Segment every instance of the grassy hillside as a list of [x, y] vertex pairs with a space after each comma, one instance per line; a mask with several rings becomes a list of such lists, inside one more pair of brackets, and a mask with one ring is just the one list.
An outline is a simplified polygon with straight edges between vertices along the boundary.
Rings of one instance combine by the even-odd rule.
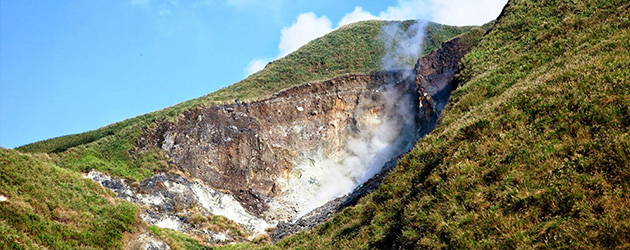
[[[167, 159], [163, 152], [157, 150], [139, 155], [129, 154], [135, 150], [135, 141], [143, 129], [156, 125], [156, 122], [166, 120], [174, 121], [185, 111], [196, 107], [220, 103], [232, 102], [237, 98], [244, 101], [258, 100], [270, 97], [274, 93], [298, 85], [352, 73], [366, 73], [379, 70], [384, 52], [383, 40], [380, 36], [381, 26], [387, 23], [383, 21], [366, 21], [345, 26], [309, 43], [290, 55], [271, 63], [263, 70], [239, 82], [210, 94], [163, 110], [143, 115], [107, 126], [100, 129], [79, 134], [60, 137], [19, 147], [17, 151], [33, 153], [50, 153], [54, 163], [61, 167], [85, 172], [93, 168], [118, 176], [138, 180], [151, 176], [156, 171], [164, 171], [167, 167]], [[442, 42], [472, 29], [474, 27], [455, 27], [430, 23], [427, 29], [424, 52], [427, 53], [439, 47]], [[413, 21], [404, 21], [401, 26], [406, 28], [413, 24]]]
[[[268, 64], [264, 70], [253, 75], [242, 81], [227, 88], [221, 89], [207, 96], [209, 99], [229, 102], [238, 98], [245, 101], [262, 99], [271, 96], [274, 92], [309, 82], [325, 80], [338, 76], [354, 73], [367, 73], [381, 70], [381, 60], [385, 53], [381, 35], [381, 27], [387, 22], [381, 21], [367, 21], [347, 25], [319, 39], [315, 40], [286, 57]], [[427, 54], [436, 49], [445, 41], [470, 30], [474, 26], [460, 27], [448, 26], [430, 23], [427, 28], [423, 54]], [[401, 28], [405, 30], [415, 23], [413, 20], [402, 22]]]
[[[287, 238], [276, 245], [262, 248], [379, 249], [514, 249], [630, 249], [630, 124], [630, 2], [619, 0], [551, 1], [511, 0], [495, 27], [465, 59], [457, 80], [460, 86], [454, 93], [441, 121], [436, 130], [417, 145], [412, 152], [399, 162], [396, 170], [379, 190], [365, 198], [355, 207], [347, 209], [330, 221], [311, 231]], [[228, 246], [248, 249], [254, 245]]]
[[137, 229], [140, 220], [137, 216], [139, 210], [132, 204], [115, 200], [115, 194], [108, 192], [98, 184], [89, 179], [84, 179], [77, 173], [57, 167], [48, 160], [45, 155], [32, 156], [19, 153], [13, 150], [0, 149], [0, 194], [8, 199], [0, 202], [0, 249], [30, 249], [37, 248], [60, 249], [104, 249], [121, 248], [124, 235]]
[[[200, 106], [218, 103], [231, 102], [236, 98], [249, 101], [269, 97], [275, 92], [297, 85], [351, 73], [365, 73], [379, 70], [380, 58], [384, 52], [379, 29], [386, 22], [368, 21], [344, 27], [310, 43], [289, 56], [273, 62], [264, 70], [240, 82], [216, 92], [166, 109], [116, 123], [100, 129], [80, 134], [56, 138], [24, 146], [14, 150], [0, 149], [0, 194], [9, 200], [0, 202], [0, 249], [26, 249], [37, 248], [60, 249], [114, 249], [122, 247], [126, 236], [148, 230], [175, 248], [198, 249], [206, 248], [195, 239], [177, 232], [153, 227], [146, 228], [137, 218], [138, 208], [130, 203], [118, 201], [112, 198], [115, 194], [106, 191], [93, 181], [82, 178], [78, 172], [87, 172], [94, 168], [118, 176], [139, 180], [151, 176], [154, 172], [167, 170], [167, 158], [161, 150], [155, 150], [139, 154], [134, 153], [136, 139], [144, 129], [155, 125], [157, 121], [168, 120], [173, 121], [186, 110]], [[474, 27], [454, 27], [430, 24], [427, 33], [425, 52], [436, 49], [441, 42], [469, 30]], [[407, 27], [413, 23], [408, 21], [402, 24]], [[254, 87], [257, 91], [249, 92]]]

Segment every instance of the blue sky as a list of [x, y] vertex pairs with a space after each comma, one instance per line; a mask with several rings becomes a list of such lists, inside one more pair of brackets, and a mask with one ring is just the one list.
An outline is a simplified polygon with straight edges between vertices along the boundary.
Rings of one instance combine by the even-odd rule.
[[369, 19], [405, 20], [421, 18], [454, 25], [481, 24], [496, 17], [507, 0], [485, 0], [479, 1], [457, 0], [448, 1], [430, 0], [392, 0], [388, 1], [328, 0], [309, 1], [300, 0], [50, 0], [0, 0], [0, 146], [10, 148], [49, 138], [88, 131], [128, 118], [167, 107], [211, 92], [239, 81], [268, 62], [287, 54], [309, 41], [347, 23]]

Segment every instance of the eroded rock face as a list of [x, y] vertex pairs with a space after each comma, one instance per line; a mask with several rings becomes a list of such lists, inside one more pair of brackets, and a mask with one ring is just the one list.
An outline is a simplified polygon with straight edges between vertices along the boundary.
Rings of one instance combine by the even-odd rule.
[[[440, 114], [447, 102], [451, 92], [456, 87], [452, 84], [459, 62], [472, 49], [472, 45], [462, 45], [460, 38], [455, 38], [443, 44], [441, 48], [424, 57], [420, 58], [415, 66], [419, 108], [417, 116], [418, 121], [417, 128], [419, 139], [429, 133], [435, 126]], [[385, 163], [380, 173], [371, 178], [350, 193], [334, 199], [302, 216], [292, 221], [280, 222], [271, 234], [271, 238], [275, 242], [286, 236], [310, 229], [326, 221], [345, 208], [356, 204], [359, 199], [377, 189], [395, 166], [397, 159], [393, 158], [390, 162]]]
[[[222, 214], [212, 206], [222, 206], [204, 201], [204, 197], [233, 200], [240, 216], [225, 215], [254, 234], [262, 233], [265, 227], [279, 226], [271, 234], [274, 240], [321, 223], [375, 189], [382, 183], [400, 155], [410, 150], [418, 139], [433, 130], [453, 88], [452, 81], [459, 61], [471, 48], [457, 38], [443, 44], [442, 48], [419, 60], [414, 71], [383, 72], [366, 75], [349, 75], [317, 83], [312, 83], [289, 89], [262, 101], [205, 107], [189, 111], [175, 123], [166, 122], [144, 132], [137, 142], [139, 152], [159, 147], [169, 156], [172, 164], [187, 176], [158, 175], [144, 182], [138, 187], [119, 186], [115, 183], [99, 181], [105, 186], [113, 189], [122, 197], [150, 207], [143, 212], [148, 223], [170, 227], [176, 224], [179, 230], [189, 230], [186, 215], [169, 209], [172, 203], [186, 206], [190, 204], [210, 204], [197, 206], [207, 214]], [[199, 190], [212, 194], [203, 196]], [[152, 186], [151, 181], [162, 184]]]
[[198, 181], [190, 180], [176, 174], [158, 174], [139, 183], [130, 183], [126, 180], [106, 175], [94, 170], [85, 177], [92, 179], [107, 188], [117, 193], [119, 198], [138, 204], [143, 207], [141, 218], [149, 224], [180, 231], [205, 239], [209, 243], [215, 243], [238, 242], [244, 240], [242, 236], [223, 228], [211, 229], [200, 227], [199, 223], [193, 222], [195, 216], [204, 218], [213, 215], [219, 215], [224, 216], [239, 224], [245, 232], [252, 236], [265, 233], [266, 229], [272, 226], [260, 218], [250, 215], [232, 196], [216, 190]]
[[[367, 133], [379, 133], [378, 129], [385, 123], [401, 123], [392, 125], [391, 138], [386, 138], [387, 143], [392, 143], [403, 133], [411, 135], [405, 143], [412, 144], [415, 140], [419, 96], [413, 77], [406, 71], [368, 75], [351, 75], [289, 89], [272, 98], [254, 103], [207, 107], [189, 112], [175, 124], [165, 123], [154, 130], [145, 132], [138, 144], [145, 148], [158, 147], [164, 150], [179, 168], [214, 188], [231, 194], [252, 214], [270, 221], [280, 221], [292, 219], [308, 206], [305, 195], [316, 195], [322, 184], [317, 172], [309, 176], [311, 168], [318, 168], [318, 172], [335, 171], [335, 167], [345, 167], [340, 161], [361, 153], [348, 151], [348, 141], [356, 139], [358, 144], [367, 143], [362, 141]], [[370, 178], [371, 176], [353, 176], [358, 184]], [[381, 169], [381, 162], [376, 171], [370, 171], [372, 176]], [[406, 109], [405, 118], [400, 111]], [[389, 157], [398, 156], [395, 151]]]
[[461, 38], [457, 37], [442, 44], [442, 47], [426, 56], [419, 58], [414, 69], [417, 73], [417, 80], [418, 84], [428, 96], [430, 96], [435, 109], [438, 113], [443, 110], [450, 96], [451, 91], [458, 86], [453, 86], [452, 82], [460, 61], [468, 53], [474, 48], [470, 45], [463, 44]]

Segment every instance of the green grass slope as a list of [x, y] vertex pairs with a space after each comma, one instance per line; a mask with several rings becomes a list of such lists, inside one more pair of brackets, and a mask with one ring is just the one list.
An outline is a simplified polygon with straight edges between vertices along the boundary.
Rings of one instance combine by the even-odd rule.
[[89, 179], [84, 179], [77, 173], [57, 167], [48, 160], [45, 155], [33, 156], [6, 149], [0, 149], [0, 195], [6, 197], [7, 201], [0, 201], [0, 249], [111, 249], [122, 248], [124, 234], [131, 233], [136, 229], [140, 222], [137, 215], [139, 210], [132, 204], [108, 198], [116, 194], [110, 194], [98, 184]]
[[[454, 93], [438, 127], [403, 158], [381, 188], [316, 229], [287, 238], [276, 245], [268, 245], [260, 248], [341, 249], [515, 249], [630, 249], [630, 2], [619, 0], [550, 1], [511, 0], [495, 27], [462, 62], [462, 71], [457, 80], [460, 86]], [[247, 249], [255, 245], [229, 246], [233, 249]]]
[[[344, 27], [310, 43], [289, 56], [273, 62], [264, 70], [238, 83], [214, 93], [169, 108], [116, 123], [97, 130], [52, 139], [24, 146], [14, 150], [0, 149], [0, 194], [9, 199], [0, 203], [0, 249], [117, 249], [123, 247], [127, 234], [131, 239], [141, 231], [147, 230], [137, 217], [138, 208], [130, 203], [113, 200], [115, 194], [108, 192], [91, 180], [82, 178], [78, 172], [87, 172], [94, 168], [117, 176], [138, 180], [151, 176], [154, 172], [168, 170], [167, 158], [161, 150], [156, 150], [135, 154], [135, 141], [143, 129], [153, 126], [159, 121], [168, 120], [173, 121], [186, 110], [200, 106], [234, 101], [235, 97], [249, 101], [268, 97], [278, 91], [301, 84], [351, 73], [365, 73], [379, 70], [380, 58], [384, 52], [379, 29], [386, 22], [368, 21]], [[425, 53], [438, 48], [441, 42], [469, 30], [474, 27], [453, 27], [430, 23], [427, 34]], [[207, 247], [198, 243], [194, 238], [171, 230], [149, 227], [150, 231], [176, 249], [203, 249]], [[409, 21], [402, 24], [407, 27], [413, 23]], [[260, 91], [249, 92], [253, 88]]]
[[[154, 172], [167, 170], [167, 159], [163, 152], [156, 150], [138, 155], [134, 155], [136, 138], [140, 135], [142, 130], [151, 127], [164, 120], [174, 121], [186, 110], [207, 105], [233, 102], [237, 98], [244, 101], [258, 100], [270, 97], [276, 92], [298, 85], [352, 73], [368, 73], [380, 70], [381, 58], [385, 52], [380, 27], [388, 23], [383, 21], [366, 21], [345, 26], [305, 45], [292, 54], [271, 63], [263, 70], [239, 82], [210, 94], [158, 111], [113, 124], [94, 131], [50, 139], [16, 148], [21, 152], [50, 154], [53, 162], [61, 167], [86, 172], [93, 168], [118, 176], [138, 180], [151, 176]], [[442, 42], [472, 29], [473, 27], [456, 27], [430, 23], [426, 31], [424, 54], [439, 47]], [[404, 21], [401, 26], [405, 29], [412, 25], [414, 21]]]

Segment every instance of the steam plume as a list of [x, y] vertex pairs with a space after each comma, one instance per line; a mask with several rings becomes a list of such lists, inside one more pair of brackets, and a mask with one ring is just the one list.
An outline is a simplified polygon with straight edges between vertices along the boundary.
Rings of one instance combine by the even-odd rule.
[[414, 101], [416, 97], [405, 90], [409, 90], [408, 86], [397, 86], [395, 82], [382, 86], [379, 91], [383, 94], [385, 117], [380, 125], [373, 127], [366, 126], [357, 134], [351, 137], [347, 142], [344, 154], [340, 161], [334, 162], [330, 159], [314, 164], [322, 170], [317, 172], [319, 176], [307, 176], [312, 179], [317, 180], [318, 187], [315, 196], [300, 210], [300, 216], [333, 199], [339, 197], [350, 192], [359, 185], [365, 182], [381, 171], [385, 163], [410, 149], [415, 141], [416, 135], [415, 115], [417, 111]]
[[426, 22], [419, 21], [405, 28], [402, 22], [391, 22], [382, 28], [382, 35], [387, 53], [382, 59], [383, 70], [401, 72], [401, 78], [391, 80], [391, 82], [380, 87], [379, 91], [383, 96], [384, 116], [378, 126], [364, 126], [359, 133], [349, 138], [342, 156], [338, 157], [325, 156], [323, 160], [311, 164], [303, 174], [301, 179], [308, 180], [311, 185], [299, 185], [303, 188], [310, 187], [314, 189], [295, 192], [303, 202], [298, 202], [299, 217], [331, 200], [348, 193], [381, 171], [385, 163], [410, 149], [418, 138], [417, 131], [416, 117], [418, 110], [414, 76], [411, 67], [421, 52]]
[[387, 71], [406, 70], [410, 69], [419, 56], [423, 47], [423, 43], [427, 22], [422, 20], [418, 20], [405, 29], [403, 22], [390, 22], [386, 25], [382, 27], [382, 32], [381, 32], [384, 42], [386, 53], [382, 60], [383, 69]]

